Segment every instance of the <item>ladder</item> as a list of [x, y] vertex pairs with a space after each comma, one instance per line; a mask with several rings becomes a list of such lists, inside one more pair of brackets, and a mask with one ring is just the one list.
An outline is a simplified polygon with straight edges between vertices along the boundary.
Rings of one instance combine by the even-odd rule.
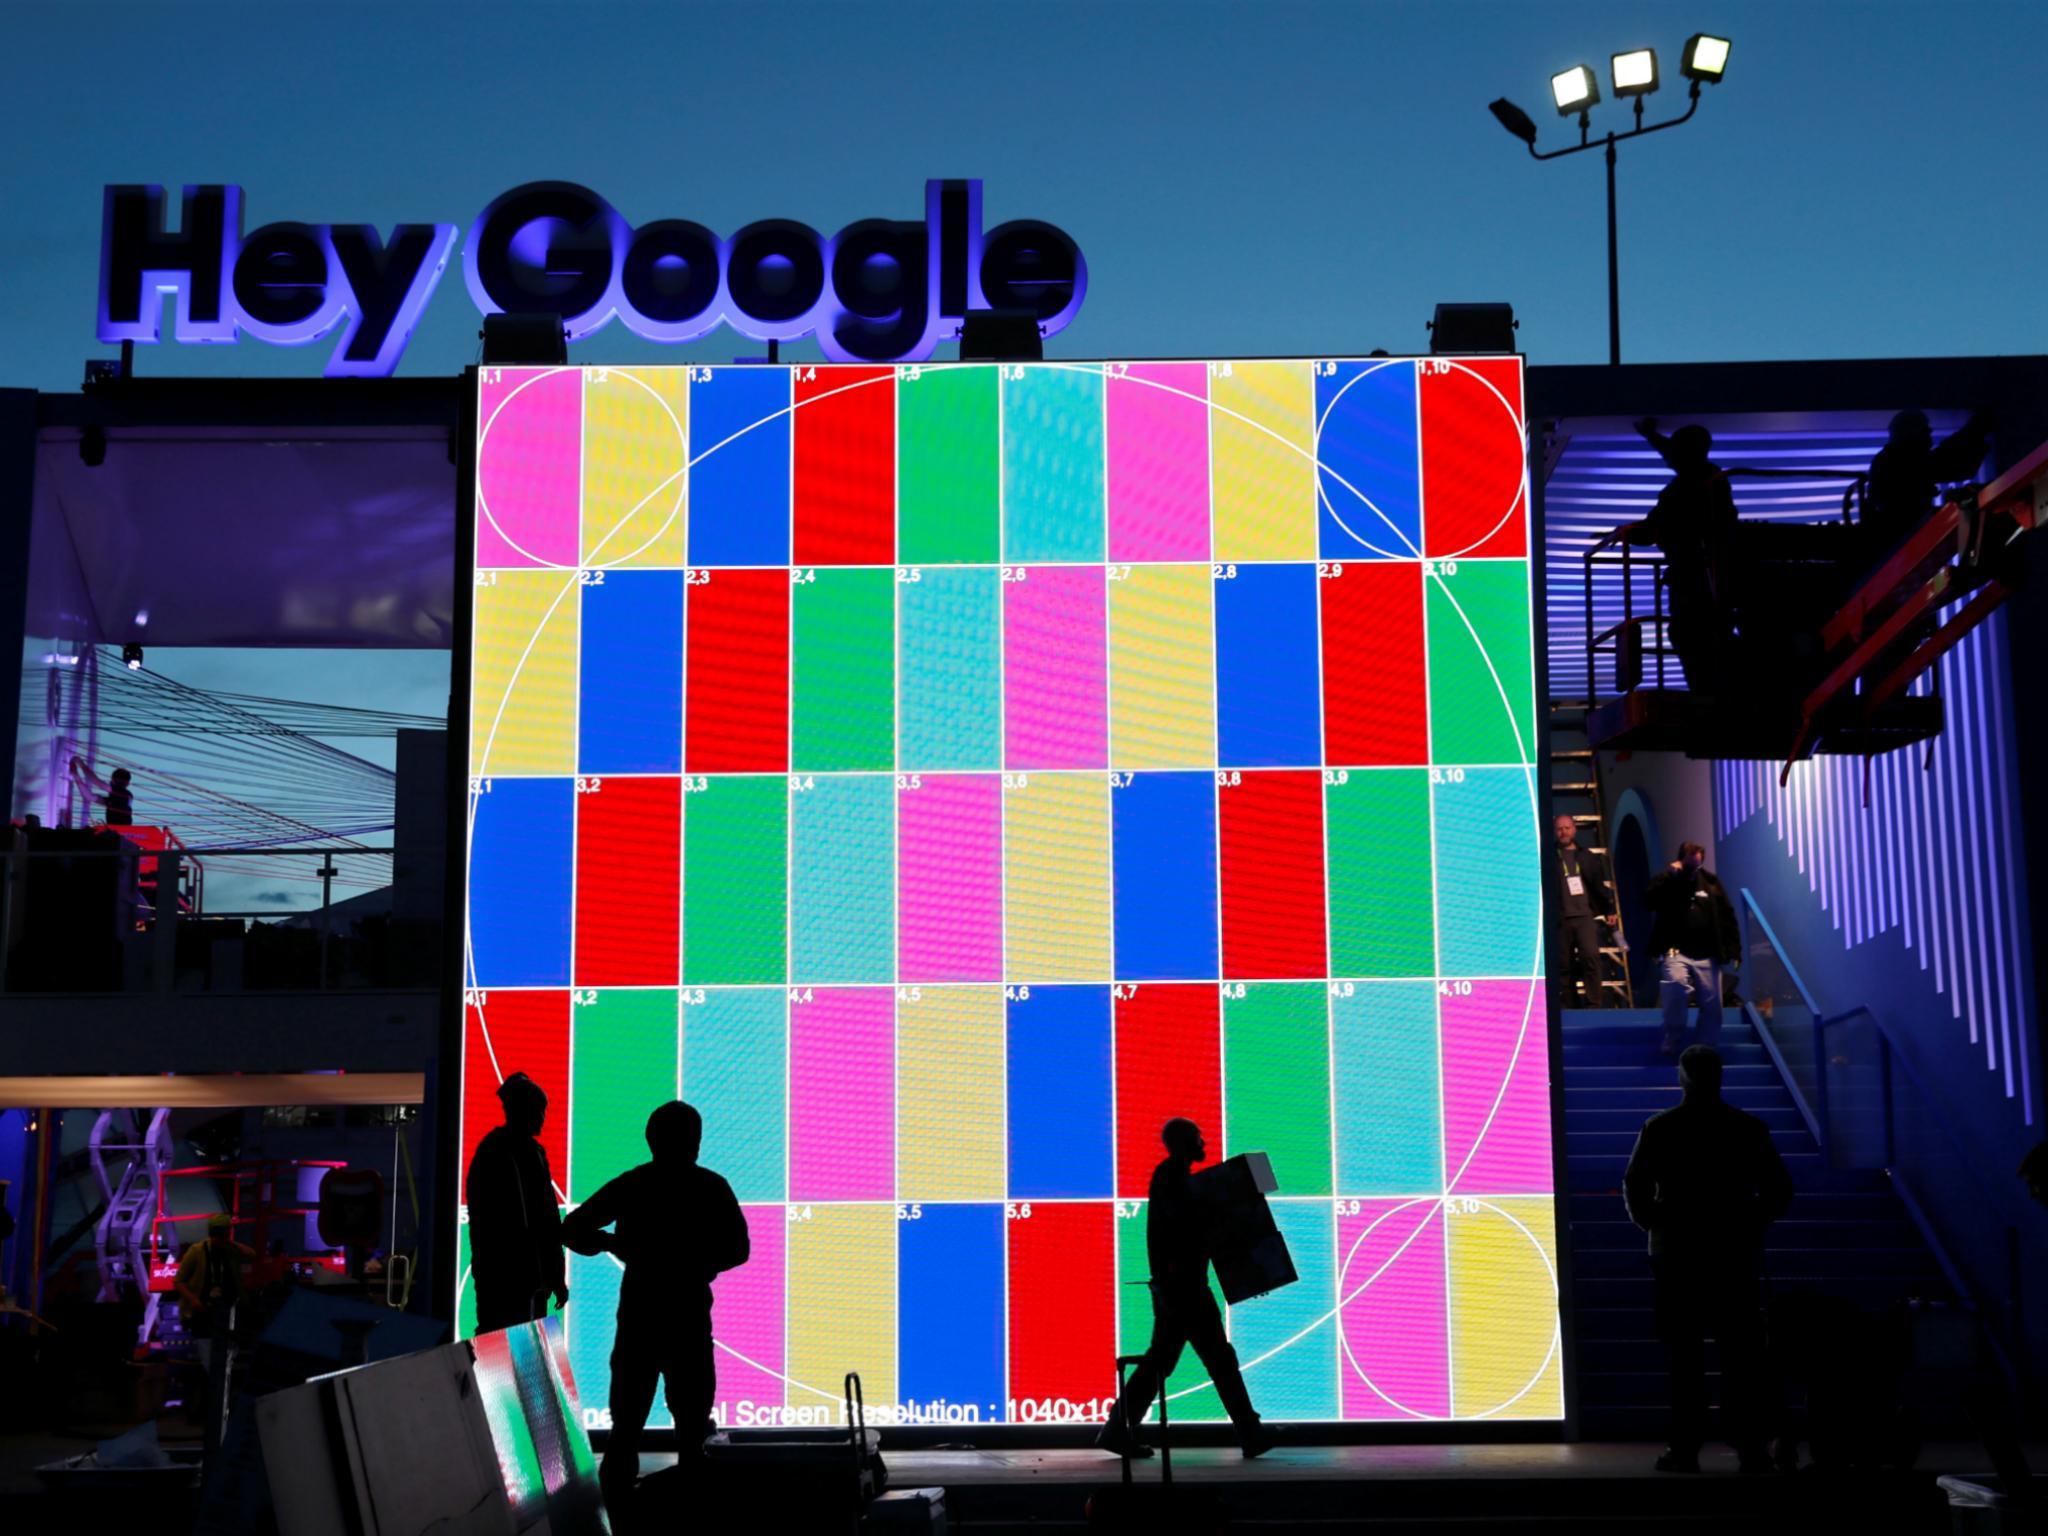
[[145, 1250], [150, 1240], [162, 1176], [172, 1159], [169, 1107], [156, 1107], [139, 1126], [134, 1110], [102, 1110], [95, 1120], [88, 1141], [90, 1165], [104, 1207], [95, 1227], [95, 1255], [100, 1279], [99, 1302], [120, 1301], [131, 1288], [145, 1298], [144, 1315], [138, 1331], [138, 1343], [146, 1343], [154, 1329], [162, 1298], [149, 1287], [149, 1270]]
[[[1625, 1008], [1635, 1006], [1628, 943], [1615, 883], [1598, 758], [1586, 731], [1589, 700], [1564, 698], [1550, 701], [1549, 798], [1551, 816], [1571, 815], [1579, 829], [1579, 844], [1607, 860], [1606, 888], [1617, 920], [1602, 948], [1603, 961], [1601, 1006]], [[1546, 862], [1548, 858], [1549, 827], [1547, 818], [1544, 827]]]

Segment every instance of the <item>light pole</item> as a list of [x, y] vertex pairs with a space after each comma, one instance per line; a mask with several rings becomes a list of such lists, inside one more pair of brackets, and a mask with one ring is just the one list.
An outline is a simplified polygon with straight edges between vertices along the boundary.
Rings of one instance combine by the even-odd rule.
[[1724, 76], [1730, 46], [1727, 39], [1696, 33], [1685, 46], [1680, 72], [1690, 81], [1688, 105], [1683, 115], [1650, 125], [1643, 122], [1644, 97], [1658, 89], [1659, 75], [1655, 50], [1641, 49], [1612, 55], [1611, 74], [1616, 98], [1633, 98], [1634, 128], [1620, 133], [1609, 130], [1601, 141], [1590, 138], [1590, 109], [1601, 100], [1597, 79], [1591, 67], [1580, 64], [1551, 77], [1552, 94], [1560, 116], [1578, 115], [1581, 143], [1542, 153], [1536, 149], [1537, 128], [1532, 118], [1504, 97], [1491, 102], [1489, 109], [1506, 130], [1525, 144], [1533, 160], [1554, 160], [1604, 146], [1606, 174], [1609, 364], [1620, 363], [1620, 327], [1616, 179], [1617, 143], [1689, 122], [1698, 108], [1702, 83], [1718, 84]]

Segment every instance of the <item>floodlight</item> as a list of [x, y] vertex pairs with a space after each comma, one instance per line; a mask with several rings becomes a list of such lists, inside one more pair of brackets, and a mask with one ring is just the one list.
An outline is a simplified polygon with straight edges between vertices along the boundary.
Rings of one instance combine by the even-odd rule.
[[1537, 127], [1524, 111], [1503, 97], [1490, 103], [1489, 110], [1507, 131], [1533, 148], [1537, 134]]
[[969, 309], [959, 328], [961, 361], [1037, 361], [1043, 359], [1043, 331], [1036, 314], [1032, 311], [1012, 308]]
[[565, 366], [568, 360], [566, 332], [560, 315], [544, 313], [495, 313], [484, 316], [480, 334], [482, 345], [481, 362], [486, 365]]
[[1611, 76], [1614, 94], [1617, 99], [1642, 96], [1654, 92], [1659, 84], [1656, 50], [1647, 48], [1614, 54], [1611, 58]]
[[1581, 64], [1553, 76], [1551, 82], [1554, 99], [1560, 115], [1568, 116], [1588, 110], [1600, 100], [1596, 76], [1589, 66]]
[[1723, 79], [1731, 45], [1728, 39], [1701, 33], [1692, 36], [1685, 45], [1681, 63], [1681, 71], [1684, 76], [1696, 82], [1718, 83]]

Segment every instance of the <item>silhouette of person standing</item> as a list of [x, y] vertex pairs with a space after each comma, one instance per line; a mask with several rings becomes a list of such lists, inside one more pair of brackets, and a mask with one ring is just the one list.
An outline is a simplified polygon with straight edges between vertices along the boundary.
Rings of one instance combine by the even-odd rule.
[[1722, 1024], [1721, 967], [1734, 964], [1740, 957], [1739, 935], [1732, 906], [1719, 879], [1704, 869], [1705, 848], [1695, 842], [1683, 842], [1669, 868], [1650, 880], [1644, 900], [1652, 915], [1650, 948], [1658, 963], [1660, 1003], [1663, 1013], [1662, 1055], [1675, 1055], [1686, 1028], [1688, 1004], [1696, 1002], [1699, 1010], [1698, 1032], [1702, 1044], [1717, 1042]]
[[1166, 1122], [1161, 1137], [1169, 1155], [1157, 1165], [1149, 1184], [1146, 1237], [1155, 1325], [1142, 1363], [1135, 1369], [1097, 1442], [1104, 1449], [1139, 1457], [1152, 1455], [1151, 1449], [1134, 1439], [1128, 1427], [1140, 1423], [1188, 1346], [1193, 1346], [1231, 1418], [1245, 1457], [1257, 1457], [1277, 1443], [1273, 1432], [1263, 1424], [1253, 1406], [1208, 1279], [1210, 1260], [1208, 1235], [1188, 1179], [1195, 1164], [1206, 1160], [1206, 1147], [1199, 1125], [1179, 1116]]
[[600, 1478], [614, 1501], [637, 1477], [639, 1446], [660, 1377], [683, 1456], [696, 1455], [710, 1430], [716, 1378], [711, 1327], [712, 1279], [747, 1262], [751, 1244], [743, 1213], [726, 1179], [699, 1164], [703, 1119], [692, 1105], [674, 1100], [651, 1113], [644, 1132], [653, 1158], [610, 1180], [566, 1217], [562, 1232], [569, 1249], [586, 1256], [609, 1252], [624, 1263], [611, 1371], [611, 1430]]
[[472, 1159], [466, 1180], [472, 1280], [475, 1287], [478, 1332], [494, 1331], [544, 1317], [550, 1292], [559, 1308], [568, 1305], [558, 1203], [546, 1152], [537, 1139], [545, 1121], [548, 1099], [542, 1088], [522, 1072], [513, 1072], [497, 1089], [505, 1121], [482, 1138]]
[[1889, 423], [1887, 443], [1872, 460], [1861, 529], [1867, 559], [1875, 560], [1901, 541], [1931, 509], [1940, 484], [1969, 479], [1987, 453], [1990, 419], [1983, 411], [1972, 415], [1962, 428], [1935, 446], [1928, 417], [1917, 409], [1898, 412]]
[[1673, 480], [1663, 488], [1646, 522], [1652, 538], [1665, 556], [1670, 615], [1669, 641], [1680, 657], [1689, 689], [1705, 693], [1719, 692], [1728, 685], [1733, 637], [1733, 594], [1728, 589], [1729, 551], [1739, 517], [1727, 475], [1711, 462], [1712, 435], [1704, 426], [1688, 425], [1667, 436], [1657, 429], [1655, 418], [1645, 418], [1634, 425], [1674, 473]]
[[1722, 1101], [1723, 1059], [1710, 1047], [1695, 1044], [1678, 1059], [1681, 1103], [1648, 1119], [1639, 1135], [1624, 1176], [1624, 1197], [1630, 1219], [1648, 1235], [1658, 1329], [1669, 1356], [1672, 1419], [1670, 1448], [1656, 1463], [1659, 1471], [1696, 1472], [1708, 1413], [1703, 1351], [1706, 1336], [1717, 1339], [1721, 1355], [1725, 1425], [1745, 1471], [1769, 1471], [1770, 1394], [1762, 1296], [1762, 1249], [1765, 1230], [1787, 1210], [1793, 1190], [1789, 1176], [1762, 1120]]

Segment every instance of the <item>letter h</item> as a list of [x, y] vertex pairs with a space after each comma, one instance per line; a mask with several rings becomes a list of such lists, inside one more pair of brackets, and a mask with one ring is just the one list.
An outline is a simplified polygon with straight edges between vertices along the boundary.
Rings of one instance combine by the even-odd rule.
[[164, 188], [156, 185], [109, 185], [104, 192], [98, 335], [102, 342], [160, 341], [160, 293], [177, 293], [176, 338], [182, 342], [233, 342], [237, 323], [225, 302], [228, 275], [241, 231], [241, 188], [227, 184], [184, 185], [179, 233], [168, 233], [164, 221]]

